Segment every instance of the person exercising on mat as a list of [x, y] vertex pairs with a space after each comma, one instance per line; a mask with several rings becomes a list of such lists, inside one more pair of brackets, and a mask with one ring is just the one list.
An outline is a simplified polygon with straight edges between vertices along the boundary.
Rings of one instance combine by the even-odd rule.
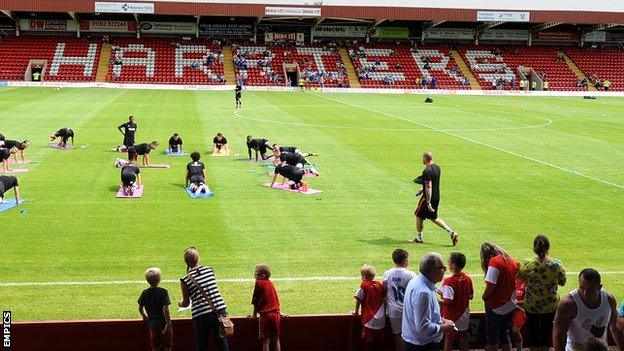
[[282, 185], [284, 180], [288, 179], [289, 187], [293, 190], [298, 190], [300, 189], [304, 191], [307, 190], [307, 183], [303, 182], [302, 181], [304, 174], [303, 169], [298, 167], [282, 163], [276, 166], [274, 172], [271, 183], [270, 187], [273, 187], [274, 184], [278, 175], [284, 176], [283, 177]]
[[62, 128], [50, 136], [51, 141], [55, 141], [58, 137], [62, 140], [58, 143], [58, 148], [65, 148], [67, 145], [67, 141], [68, 141], [70, 137], [72, 141], [72, 147], [74, 143], [74, 137], [75, 135], [73, 130], [69, 128]]
[[169, 153], [182, 153], [183, 151], [183, 142], [178, 133], [174, 133], [172, 137], [169, 140]]
[[142, 166], [146, 167], [150, 167], [149, 160], [149, 153], [156, 148], [160, 144], [156, 141], [152, 141], [150, 144], [144, 143], [132, 146], [128, 148], [128, 159], [130, 162], [137, 161], [138, 155], [142, 155], [143, 157], [142, 162]]
[[14, 189], [14, 193], [15, 199], [16, 204], [19, 204], [19, 198], [20, 194], [17, 177], [13, 176], [6, 176], [2, 175], [4, 176], [0, 176], [0, 204], [4, 204], [7, 202], [4, 198], [5, 193], [12, 188]]
[[281, 146], [276, 143], [273, 144], [273, 149], [279, 149], [279, 151], [284, 152], [289, 152], [303, 155], [304, 157], [313, 156], [320, 156], [316, 153], [304, 153], [300, 151], [300, 149], [294, 146]]
[[251, 135], [248, 135], [246, 141], [250, 161], [252, 159], [252, 155], [251, 150], [253, 149], [255, 152], [255, 161], [258, 162], [258, 153], [260, 153], [262, 160], [267, 160], [268, 158], [266, 155], [268, 149], [274, 150], [273, 148], [267, 139], [253, 139]]
[[134, 192], [134, 186], [141, 187], [141, 177], [140, 170], [135, 161], [131, 161], [130, 163], [126, 165], [121, 168], [121, 183], [123, 194], [126, 196], [132, 196]]
[[[3, 145], [0, 145], [0, 148], [9, 149], [11, 149], [15, 147], [19, 151], [22, 162], [25, 162], [24, 151], [30, 145], [28, 140], [19, 141], [13, 140], [4, 140], [4, 141]], [[15, 153], [14, 156], [15, 161], [17, 162], [17, 153]]]
[[8, 159], [9, 159], [11, 155], [15, 155], [16, 154], [18, 149], [14, 147], [10, 149], [0, 148], [0, 160], [2, 163], [3, 171], [5, 172], [9, 172], [9, 164]]
[[226, 155], [229, 151], [229, 147], [228, 146], [227, 139], [219, 132], [213, 139], [213, 143], [214, 145], [213, 150], [213, 154], [224, 152]]
[[185, 184], [195, 195], [206, 194], [211, 192], [206, 184], [206, 180], [205, 165], [199, 161], [201, 157], [201, 153], [195, 151], [190, 154], [192, 160], [193, 161], [187, 164], [187, 170], [186, 175]]

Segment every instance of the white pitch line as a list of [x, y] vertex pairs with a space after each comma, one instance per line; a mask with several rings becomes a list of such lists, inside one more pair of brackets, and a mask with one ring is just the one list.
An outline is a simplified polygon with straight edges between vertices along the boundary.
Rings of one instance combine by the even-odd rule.
[[348, 103], [338, 100], [314, 94], [314, 96], [356, 108], [384, 115], [428, 128], [434, 131], [458, 138], [469, 142], [490, 148], [499, 151], [518, 157], [553, 168], [561, 171], [579, 176], [612, 186], [622, 189], [624, 189], [624, 185], [619, 184], [572, 170], [527, 156], [493, 145], [478, 141], [474, 139], [466, 137], [444, 130], [419, 122], [415, 121], [396, 115]]
[[[16, 282], [0, 283], [0, 287], [26, 287], [49, 286], [87, 286], [110, 285], [133, 285], [146, 284], [145, 280], [114, 280], [112, 281], [62, 281], [40, 282]], [[306, 282], [329, 281], [356, 281], [362, 278], [358, 276], [313, 276], [309, 277], [291, 277], [273, 278], [272, 281], [281, 282]], [[255, 281], [253, 278], [225, 278], [221, 279], [217, 279], [217, 283], [251, 283]], [[624, 271], [601, 271], [600, 275], [623, 275]], [[164, 283], [178, 283], [179, 280], [166, 279], [161, 281]], [[482, 273], [471, 273], [470, 277], [483, 277]], [[577, 276], [578, 272], [567, 272], [566, 275], [571, 276]]]

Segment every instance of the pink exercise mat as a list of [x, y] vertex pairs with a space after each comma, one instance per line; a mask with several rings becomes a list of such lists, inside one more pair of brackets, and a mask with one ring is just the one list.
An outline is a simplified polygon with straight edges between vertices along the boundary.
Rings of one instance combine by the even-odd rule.
[[27, 164], [31, 162], [30, 160], [20, 161], [22, 160], [15, 161], [14, 159], [10, 159], [8, 160], [9, 164]]
[[[305, 192], [299, 190], [295, 190], [291, 189], [290, 188], [288, 184], [283, 184], [275, 183], [272, 188], [291, 192], [295, 192], [304, 194], [309, 195], [317, 194], [322, 192], [322, 190], [318, 190], [311, 188], [307, 188], [309, 189]], [[271, 183], [265, 183], [264, 186], [269, 187], [270, 187]]]
[[5, 172], [0, 169], [0, 174], [5, 174], [20, 173], [24, 173], [28, 172], [28, 169], [26, 168], [20, 168], [16, 169], [11, 169], [7, 172]]
[[122, 187], [120, 186], [118, 191], [116, 195], [117, 198], [141, 198], [143, 193], [144, 188], [143, 186], [137, 187], [134, 188], [134, 191], [132, 196], [128, 196], [124, 195]]

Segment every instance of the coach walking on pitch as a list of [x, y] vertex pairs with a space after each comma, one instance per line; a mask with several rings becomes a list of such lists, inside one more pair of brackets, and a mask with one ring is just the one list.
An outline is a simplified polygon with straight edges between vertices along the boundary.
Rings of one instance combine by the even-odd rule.
[[417, 237], [409, 242], [416, 243], [423, 243], [422, 230], [423, 232], [423, 221], [428, 218], [448, 233], [452, 241], [454, 247], [458, 241], [458, 234], [449, 227], [442, 218], [438, 218], [437, 213], [440, 200], [440, 190], [439, 186], [441, 173], [440, 167], [434, 163], [432, 152], [424, 152], [422, 161], [425, 166], [421, 176], [417, 177], [414, 182], [422, 185], [423, 189], [416, 194], [422, 195], [414, 212], [416, 219]]

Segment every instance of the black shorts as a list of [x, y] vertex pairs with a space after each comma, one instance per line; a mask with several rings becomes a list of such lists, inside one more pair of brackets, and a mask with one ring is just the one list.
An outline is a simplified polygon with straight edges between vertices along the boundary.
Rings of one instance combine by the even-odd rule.
[[537, 314], [526, 312], [527, 318], [528, 336], [528, 341], [527, 346], [536, 347], [552, 347], [552, 340], [550, 332], [546, 333], [542, 331], [548, 331], [552, 329], [555, 313], [549, 313]]
[[131, 147], [127, 149], [128, 156], [128, 160], [131, 161], [136, 161], [137, 159], [137, 152], [135, 148], [133, 147]]
[[237, 102], [241, 100], [241, 94], [237, 93], [235, 96], [236, 103]]
[[299, 170], [301, 171], [293, 175], [294, 176], [290, 179], [288, 180], [295, 182], [296, 184], [300, 184], [302, 180], [304, 175], [304, 171], [303, 170]]
[[426, 206], [426, 201], [423, 195], [420, 200], [414, 213], [415, 216], [424, 220], [425, 219], [435, 220], [437, 217], [439, 203], [439, 199], [431, 201], [431, 205], [436, 212], [429, 211], [427, 204]]
[[123, 145], [127, 148], [134, 145], [135, 143], [134, 139], [124, 138]]
[[121, 179], [123, 186], [129, 186], [134, 185], [134, 184], [136, 181], [136, 175], [133, 173], [122, 173], [121, 175]]
[[4, 194], [6, 190], [4, 187], [4, 184], [0, 183], [0, 198], [3, 198], [4, 196]]
[[189, 179], [189, 181], [190, 183], [198, 185], [198, 186], [203, 183], [205, 184], [205, 180], [203, 176], [196, 175], [192, 175]]
[[179, 152], [179, 146], [177, 145], [172, 145], [170, 146], [171, 152], [175, 153]]

